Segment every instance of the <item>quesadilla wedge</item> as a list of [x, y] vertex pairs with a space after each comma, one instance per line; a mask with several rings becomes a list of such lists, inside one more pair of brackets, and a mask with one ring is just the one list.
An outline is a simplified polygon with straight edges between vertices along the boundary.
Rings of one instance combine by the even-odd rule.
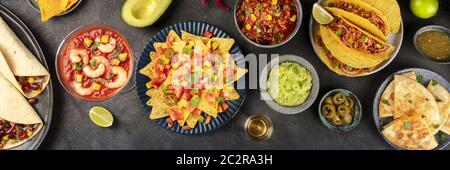
[[439, 102], [438, 105], [441, 112], [446, 112], [448, 115], [447, 120], [446, 122], [440, 130], [445, 133], [449, 135], [450, 135], [450, 121], [448, 117], [450, 117], [450, 102]]
[[396, 75], [394, 77], [394, 119], [399, 118], [403, 116], [408, 116], [419, 115], [423, 118], [426, 123], [428, 128], [433, 129], [437, 129], [442, 123], [443, 118], [439, 113], [439, 109], [434, 97], [426, 88], [415, 80]]
[[2, 91], [2, 95], [0, 98], [0, 102], [2, 105], [0, 108], [0, 149], [9, 149], [20, 145], [34, 137], [43, 127], [43, 123], [39, 116], [30, 105], [27, 101], [6, 78], [0, 72], [0, 91]]
[[437, 101], [446, 102], [450, 102], [450, 94], [447, 90], [446, 88], [445, 88], [440, 84], [434, 80], [432, 80], [428, 83], [427, 88], [433, 95], [436, 99]]
[[423, 122], [420, 115], [416, 115], [412, 116], [404, 116], [400, 118], [396, 119], [384, 127], [382, 133], [390, 142], [399, 147], [404, 149], [413, 150], [430, 150], [436, 148], [438, 144], [436, 140], [425, 122]]
[[320, 25], [320, 33], [325, 46], [331, 53], [335, 57], [340, 61], [352, 67], [357, 68], [363, 68], [374, 67], [378, 65], [385, 60], [389, 58], [394, 48], [392, 45], [386, 43], [354, 25], [345, 19], [337, 17], [329, 24], [325, 26]]
[[27, 98], [33, 98], [37, 96], [44, 90], [48, 83], [50, 79], [50, 75], [48, 72], [36, 58], [26, 47], [14, 33], [6, 23], [0, 17], [0, 36], [2, 39], [0, 42], [0, 71], [14, 86], [20, 92]]
[[[380, 99], [379, 106], [379, 116], [382, 118], [389, 117], [393, 117], [394, 115], [394, 81], [391, 81], [385, 89]], [[400, 75], [400, 76], [408, 78], [414, 80], [416, 80], [416, 73], [413, 71], [405, 73], [404, 73]]]
[[342, 17], [348, 20], [359, 27], [371, 33], [382, 40], [386, 40], [390, 30], [387, 19], [379, 10], [364, 2], [359, 0], [330, 0], [325, 3], [325, 8], [333, 14], [333, 15]]

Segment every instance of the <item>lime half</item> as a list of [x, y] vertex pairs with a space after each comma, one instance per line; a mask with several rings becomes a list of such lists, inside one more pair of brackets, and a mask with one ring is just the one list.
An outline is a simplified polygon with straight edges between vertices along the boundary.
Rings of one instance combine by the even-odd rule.
[[113, 117], [111, 113], [106, 109], [102, 107], [98, 106], [96, 106], [92, 108], [89, 113], [89, 116], [92, 122], [101, 127], [110, 127], [113, 123]]
[[320, 24], [324, 25], [330, 23], [332, 20], [333, 22], [334, 17], [322, 7], [317, 3], [316, 2], [313, 6], [313, 16], [316, 21]]

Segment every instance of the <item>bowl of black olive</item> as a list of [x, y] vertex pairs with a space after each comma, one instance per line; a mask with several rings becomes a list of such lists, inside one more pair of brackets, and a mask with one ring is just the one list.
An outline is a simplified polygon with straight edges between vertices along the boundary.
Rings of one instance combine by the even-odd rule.
[[362, 113], [362, 109], [361, 104], [358, 98], [351, 92], [347, 90], [343, 89], [334, 89], [325, 94], [320, 101], [318, 110], [320, 119], [324, 125], [330, 129], [340, 132], [345, 132], [349, 131], [353, 129], [358, 125], [361, 118]]

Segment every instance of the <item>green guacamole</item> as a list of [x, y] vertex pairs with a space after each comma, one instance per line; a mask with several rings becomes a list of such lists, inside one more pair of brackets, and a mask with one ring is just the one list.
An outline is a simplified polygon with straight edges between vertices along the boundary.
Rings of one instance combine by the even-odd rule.
[[272, 68], [269, 75], [268, 84], [268, 90], [271, 95], [278, 104], [285, 106], [294, 106], [302, 104], [306, 100], [310, 93], [312, 86], [312, 78], [309, 71], [305, 68], [297, 63], [291, 62], [284, 62]]

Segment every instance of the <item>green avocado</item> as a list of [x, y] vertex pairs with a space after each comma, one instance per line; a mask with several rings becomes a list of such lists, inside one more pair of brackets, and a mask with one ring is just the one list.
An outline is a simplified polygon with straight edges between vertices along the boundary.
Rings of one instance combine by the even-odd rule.
[[136, 27], [144, 27], [149, 26], [156, 22], [167, 9], [172, 2], [172, 0], [126, 0], [122, 8], [122, 17], [123, 19], [128, 25]]

